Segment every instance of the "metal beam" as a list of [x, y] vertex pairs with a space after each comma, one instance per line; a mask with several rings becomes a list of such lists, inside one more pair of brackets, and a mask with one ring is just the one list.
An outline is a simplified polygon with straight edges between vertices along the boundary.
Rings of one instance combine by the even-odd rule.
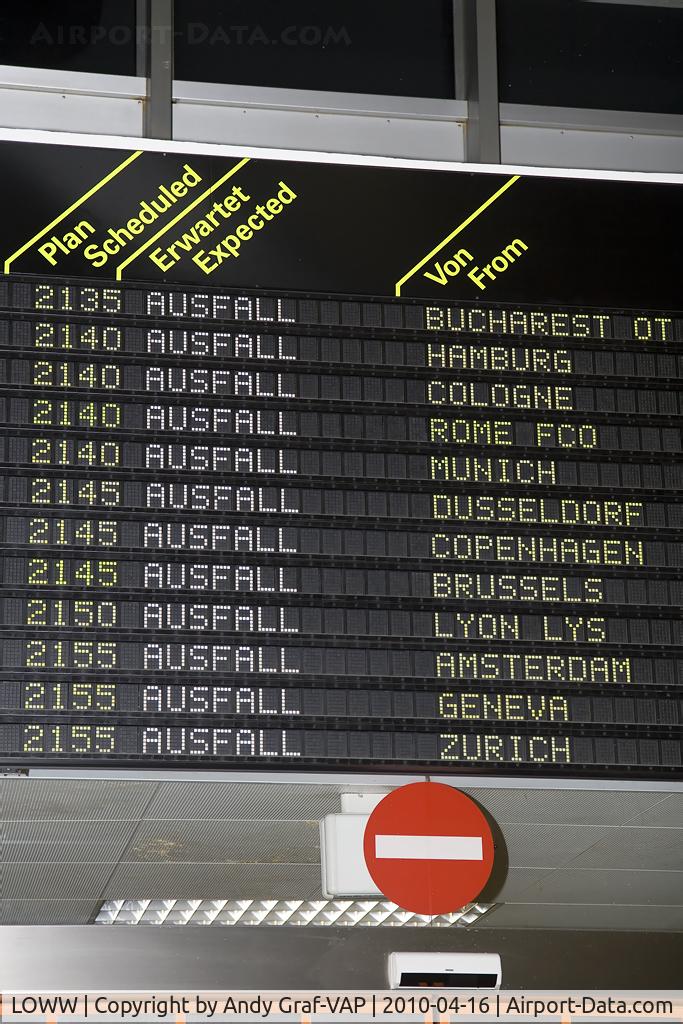
[[455, 0], [455, 14], [454, 18], [456, 57], [464, 66], [460, 72], [456, 69], [456, 83], [465, 81], [465, 97], [468, 102], [468, 118], [466, 134], [466, 160], [471, 162], [490, 163], [499, 163], [501, 159], [499, 111], [496, 20], [495, 0]]
[[173, 139], [173, 104], [174, 10], [173, 0], [149, 0], [150, 11], [148, 90], [145, 117], [145, 136], [150, 138]]

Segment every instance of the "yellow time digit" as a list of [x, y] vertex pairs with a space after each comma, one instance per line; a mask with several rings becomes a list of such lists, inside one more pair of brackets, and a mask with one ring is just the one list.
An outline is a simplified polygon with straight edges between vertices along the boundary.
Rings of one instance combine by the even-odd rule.
[[98, 386], [97, 377], [97, 367], [93, 364], [84, 364], [79, 367], [77, 378], [78, 385], [87, 388], [95, 388]]
[[36, 285], [35, 298], [35, 308], [39, 310], [42, 309], [49, 309], [51, 310], [55, 308], [55, 290], [54, 286], [45, 284]]
[[50, 348], [55, 345], [55, 325], [47, 322], [40, 322], [35, 325], [34, 343], [36, 348], [41, 347]]
[[49, 387], [54, 385], [54, 373], [55, 367], [52, 363], [44, 361], [36, 361], [33, 366], [33, 386]]
[[33, 402], [33, 416], [32, 421], [33, 425], [44, 425], [48, 426], [52, 425], [53, 409], [53, 404], [50, 400], [44, 399], [38, 399]]
[[23, 727], [23, 753], [64, 753], [64, 728], [60, 725], [49, 725], [29, 724]]
[[32, 406], [32, 424], [38, 426], [54, 426], [69, 427], [74, 426], [73, 411], [73, 403], [66, 401], [53, 402], [47, 399], [35, 399]]
[[27, 584], [32, 585], [45, 585], [50, 584], [52, 575], [52, 584], [59, 586], [68, 586], [68, 579], [67, 562], [63, 559], [52, 559], [30, 558], [28, 562]]
[[95, 668], [103, 670], [109, 670], [117, 667], [117, 647], [116, 643], [83, 641], [75, 641], [73, 646], [75, 667], [83, 669]]
[[39, 682], [29, 682], [24, 685], [23, 705], [26, 710], [37, 711], [63, 711], [67, 709], [64, 697], [64, 687], [62, 683], [56, 682], [43, 683]]
[[24, 727], [23, 734], [23, 753], [43, 753], [45, 748], [45, 730], [44, 726], [37, 724], [29, 724]]
[[94, 651], [95, 645], [91, 642], [84, 641], [82, 642], [76, 641], [73, 646], [74, 654], [73, 660], [75, 668], [88, 669], [94, 667]]
[[88, 347], [94, 349], [98, 349], [98, 327], [92, 325], [81, 329], [80, 336], [80, 342], [83, 347]]
[[104, 442], [100, 445], [99, 460], [101, 465], [110, 468], [114, 468], [119, 467], [121, 463], [120, 454], [120, 445], [115, 442]]
[[105, 313], [117, 313], [121, 311], [122, 307], [122, 295], [121, 291], [117, 289], [105, 288], [102, 294], [102, 308]]
[[111, 628], [117, 624], [117, 612], [116, 605], [110, 602], [99, 602], [80, 600], [74, 602], [74, 625], [81, 628], [90, 628], [95, 626], [103, 628]]
[[28, 559], [28, 568], [27, 581], [29, 585], [45, 585], [49, 583], [49, 562], [47, 559], [35, 558]]
[[48, 626], [48, 601], [37, 599], [29, 599], [27, 602], [26, 625], [31, 626]]
[[117, 481], [103, 480], [101, 483], [101, 503], [106, 506], [112, 507], [120, 504], [120, 483]]
[[121, 349], [122, 341], [122, 333], [120, 328], [113, 326], [106, 326], [102, 328], [102, 349], [109, 351], [117, 351]]
[[100, 521], [98, 525], [99, 529], [99, 541], [100, 545], [105, 546], [115, 545], [118, 541], [118, 523], [110, 521]]
[[93, 688], [92, 684], [86, 683], [74, 683], [72, 687], [72, 706], [74, 710], [84, 711], [93, 709]]
[[100, 378], [100, 387], [104, 389], [114, 390], [119, 388], [121, 384], [121, 375], [120, 366], [113, 364], [107, 364], [101, 367]]
[[116, 586], [118, 582], [118, 563], [114, 561], [106, 560], [98, 562], [99, 572], [99, 582], [101, 586], [110, 587]]
[[74, 625], [81, 628], [91, 628], [94, 624], [94, 602], [78, 600], [74, 602]]
[[82, 312], [95, 312], [99, 311], [100, 304], [99, 297], [99, 288], [85, 286], [80, 289], [80, 304]]
[[32, 464], [49, 465], [53, 462], [52, 444], [50, 440], [46, 438], [37, 438], [32, 440], [31, 445], [31, 460]]
[[48, 667], [47, 662], [47, 642], [38, 640], [27, 641], [26, 650], [26, 668], [38, 668], [43, 669]]
[[[26, 668], [32, 668], [43, 669], [51, 667], [58, 669], [66, 668], [65, 646], [63, 641], [51, 641], [31, 640], [26, 643]], [[53, 662], [52, 666], [48, 665], [49, 660]]]
[[97, 659], [98, 663], [96, 667], [104, 670], [116, 668], [118, 660], [117, 644], [112, 642], [101, 642], [96, 644], [97, 650]]
[[92, 728], [88, 725], [72, 725], [70, 730], [71, 750], [75, 753], [89, 753], [92, 749]]
[[72, 684], [72, 709], [80, 711], [96, 710], [101, 711], [113, 711], [116, 707], [116, 684], [94, 683], [76, 683]]
[[50, 525], [48, 519], [30, 519], [29, 524], [28, 535], [29, 543], [34, 544], [44, 544], [46, 545], [50, 543], [49, 530]]
[[67, 528], [67, 520], [52, 520], [53, 530], [53, 537], [50, 536], [50, 521], [45, 519], [30, 519], [29, 524], [28, 535], [29, 543], [34, 544], [49, 544], [51, 543], [64, 545], [68, 543]]
[[95, 697], [96, 709], [102, 711], [112, 711], [116, 709], [116, 684], [98, 683], [95, 686]]
[[52, 496], [51, 481], [43, 478], [36, 478], [31, 481], [31, 502], [37, 504], [51, 504]]
[[77, 448], [76, 459], [79, 464], [84, 464], [92, 466], [97, 460], [95, 444], [91, 441], [79, 441]]
[[98, 753], [112, 753], [115, 747], [115, 727], [108, 726], [72, 725], [70, 729], [71, 752], [86, 754], [94, 751]]
[[77, 563], [73, 578], [85, 586], [115, 587], [118, 582], [118, 562], [107, 560], [94, 561], [87, 559]]
[[93, 505], [97, 504], [97, 489], [94, 481], [85, 481], [77, 485], [77, 500], [79, 504], [88, 505]]
[[50, 684], [51, 700], [51, 710], [66, 710], [66, 705], [64, 699], [63, 688], [64, 690], [63, 684], [58, 682], [54, 682]]
[[101, 418], [101, 426], [111, 428], [119, 427], [121, 423], [121, 406], [113, 403], [105, 403], [102, 405]]
[[26, 710], [34, 710], [39, 711], [46, 710], [47, 698], [47, 690], [45, 684], [38, 682], [29, 682], [25, 684], [24, 690], [23, 705]]
[[57, 753], [64, 753], [63, 736], [64, 731], [62, 725], [51, 725], [48, 727], [48, 731], [50, 738], [50, 745], [49, 743], [50, 752]]
[[115, 728], [112, 726], [96, 726], [94, 730], [95, 734], [95, 744], [98, 753], [110, 753], [114, 751], [115, 745]]
[[79, 563], [78, 562], [74, 574], [74, 579], [88, 587], [93, 585], [92, 563], [91, 560], [85, 560]]
[[80, 403], [78, 407], [78, 425], [93, 428], [98, 426], [98, 420], [97, 403], [93, 402]]

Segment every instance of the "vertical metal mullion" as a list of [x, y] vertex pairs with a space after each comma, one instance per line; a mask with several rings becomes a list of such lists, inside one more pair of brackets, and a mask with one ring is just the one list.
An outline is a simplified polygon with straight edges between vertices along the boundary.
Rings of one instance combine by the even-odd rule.
[[468, 103], [468, 117], [466, 133], [465, 154], [468, 161], [486, 163], [501, 163], [496, 18], [495, 0], [455, 0], [455, 10], [461, 8], [455, 21], [456, 32], [459, 25], [462, 34], [461, 42], [456, 41], [456, 56], [465, 64], [460, 74], [456, 71], [456, 83], [464, 80], [465, 88], [464, 97]]
[[174, 0], [149, 0], [150, 10], [150, 21], [148, 91], [146, 104], [145, 131], [146, 137], [165, 139], [172, 139], [173, 135]]

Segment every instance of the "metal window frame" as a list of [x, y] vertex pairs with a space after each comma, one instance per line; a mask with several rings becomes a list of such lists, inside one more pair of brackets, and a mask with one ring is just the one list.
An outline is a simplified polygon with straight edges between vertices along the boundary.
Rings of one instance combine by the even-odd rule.
[[499, 103], [497, 87], [497, 50], [495, 0], [452, 0], [455, 100], [371, 95], [327, 91], [238, 86], [174, 80], [173, 73], [173, 0], [136, 0], [136, 76], [132, 77], [0, 65], [0, 120], [5, 127], [80, 132], [188, 142], [195, 146], [223, 142], [256, 148], [272, 148], [454, 162], [493, 166], [503, 163], [523, 165], [674, 171], [683, 165], [683, 115]]
[[149, 40], [148, 59], [148, 86], [144, 125], [145, 137], [167, 139], [173, 139], [173, 87], [174, 65], [174, 0], [138, 0], [137, 12], [138, 16], [150, 20], [143, 25], [138, 24], [138, 36], [148, 35]]
[[[467, 129], [464, 156], [468, 162], [500, 163], [500, 140], [497, 63], [496, 15], [495, 0], [452, 0], [455, 83], [456, 101], [468, 100]], [[198, 83], [179, 83], [173, 81], [174, 0], [137, 0], [138, 19], [143, 19], [145, 24], [138, 23], [138, 38], [149, 31], [149, 70], [145, 136], [173, 139], [173, 117], [174, 89], [180, 93], [179, 99], [191, 90], [195, 97], [199, 94], [216, 97], [215, 90]], [[344, 104], [343, 113], [354, 112], [359, 105], [365, 113], [370, 105], [379, 106], [382, 113], [392, 111], [393, 116], [410, 117], [412, 109], [423, 107], [422, 101], [410, 98], [362, 96], [311, 91], [305, 106], [320, 112], [341, 112], [336, 96], [350, 97], [350, 102]], [[221, 86], [222, 103], [236, 105], [244, 89], [237, 86]], [[259, 92], [285, 94], [304, 91], [264, 89]], [[426, 100], [425, 106], [445, 104], [453, 101]]]

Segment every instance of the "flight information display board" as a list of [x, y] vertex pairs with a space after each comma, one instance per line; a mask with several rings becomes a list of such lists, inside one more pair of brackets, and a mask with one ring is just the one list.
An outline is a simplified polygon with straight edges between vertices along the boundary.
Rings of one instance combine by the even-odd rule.
[[[0, 764], [520, 773], [552, 776], [681, 777], [683, 761], [681, 447], [683, 313], [675, 311], [676, 212], [681, 213], [681, 189], [675, 184], [263, 159], [226, 150], [222, 157], [0, 142], [0, 155], [12, 179], [3, 199], [4, 273], [0, 285]], [[36, 174], [49, 161], [50, 187], [32, 197]], [[644, 237], [656, 230], [657, 262], [645, 252]]]

